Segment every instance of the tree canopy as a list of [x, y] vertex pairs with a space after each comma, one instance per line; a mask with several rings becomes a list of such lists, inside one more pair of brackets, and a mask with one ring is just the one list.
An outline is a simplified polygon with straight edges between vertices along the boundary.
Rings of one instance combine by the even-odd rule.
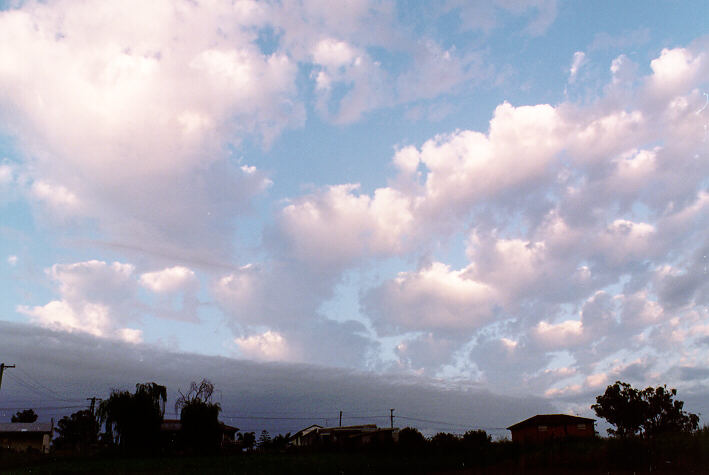
[[180, 411], [181, 428], [180, 433], [181, 442], [184, 448], [199, 451], [208, 451], [217, 449], [220, 445], [222, 432], [221, 425], [218, 419], [221, 408], [219, 404], [211, 401], [214, 390], [214, 385], [204, 378], [199, 384], [192, 382], [188, 391], [183, 394], [180, 390], [175, 405], [175, 409]]
[[62, 449], [69, 449], [84, 452], [92, 445], [97, 443], [100, 426], [94, 415], [88, 410], [81, 410], [59, 420], [55, 430], [59, 436], [53, 441], [56, 447]]
[[33, 409], [27, 409], [22, 411], [18, 411], [16, 414], [11, 417], [11, 423], [32, 423], [37, 420], [38, 416]]
[[650, 387], [643, 390], [634, 388], [628, 383], [617, 381], [612, 385], [608, 386], [604, 394], [597, 396], [595, 404], [591, 406], [596, 415], [607, 420], [615, 429], [608, 429], [609, 434], [619, 437], [630, 437], [640, 433], [648, 437], [670, 432], [691, 432], [698, 428], [699, 419], [697, 415], [683, 411], [684, 402], [673, 398], [677, 395], [676, 389], [667, 390], [666, 386]]
[[114, 444], [125, 450], [148, 450], [157, 444], [160, 427], [164, 413], [166, 398], [166, 387], [153, 382], [136, 385], [136, 390], [134, 395], [127, 391], [113, 390], [109, 398], [101, 402], [98, 409], [99, 422], [105, 425], [105, 439], [110, 444]]

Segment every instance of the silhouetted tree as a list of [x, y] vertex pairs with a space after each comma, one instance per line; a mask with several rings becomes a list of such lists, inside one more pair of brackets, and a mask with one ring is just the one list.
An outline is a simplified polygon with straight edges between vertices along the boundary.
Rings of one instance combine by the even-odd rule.
[[694, 414], [683, 411], [683, 401], [673, 400], [676, 395], [676, 389], [667, 390], [666, 386], [654, 388], [649, 387], [644, 390], [635, 389], [627, 383], [616, 381], [613, 385], [609, 385], [603, 395], [597, 396], [595, 404], [591, 406], [598, 416], [607, 420], [616, 429], [608, 429], [609, 434], [619, 437], [628, 437], [636, 435], [641, 432], [649, 437], [668, 432], [686, 432], [696, 430], [698, 426], [699, 418]]
[[181, 442], [185, 448], [198, 451], [207, 451], [219, 449], [222, 431], [218, 416], [221, 409], [219, 403], [212, 403], [211, 399], [214, 391], [214, 385], [204, 378], [199, 384], [192, 382], [189, 391], [184, 394], [180, 392], [175, 404], [175, 409], [180, 411], [181, 429]]
[[460, 439], [457, 435], [449, 433], [440, 432], [431, 437], [431, 444], [434, 448], [442, 450], [448, 450], [457, 448], [460, 444]]
[[279, 434], [274, 437], [271, 442], [271, 448], [275, 450], [283, 450], [287, 449], [288, 441], [290, 438], [290, 432], [283, 435]]
[[166, 388], [153, 382], [136, 385], [136, 392], [132, 394], [126, 391], [113, 390], [109, 398], [101, 402], [97, 411], [100, 425], [105, 423], [105, 440], [110, 444], [116, 445], [123, 450], [135, 451], [140, 450], [144, 451], [154, 449], [158, 443], [160, 427], [163, 417], [166, 398]]
[[642, 393], [643, 398], [647, 405], [647, 413], [643, 425], [643, 430], [646, 435], [651, 437], [665, 433], [674, 432], [691, 432], [698, 429], [699, 419], [697, 415], [683, 411], [684, 402], [679, 400], [673, 400], [677, 393], [676, 389], [667, 390], [666, 386], [659, 386], [656, 388], [648, 387]]
[[463, 435], [462, 440], [464, 446], [469, 449], [476, 448], [474, 449], [486, 447], [491, 444], [492, 437], [483, 430], [469, 430]]
[[250, 450], [254, 447], [256, 441], [255, 432], [247, 432], [243, 433], [239, 432], [237, 438], [243, 448]]
[[261, 449], [266, 449], [270, 447], [271, 443], [271, 438], [269, 432], [266, 430], [262, 430], [258, 440], [258, 448]]
[[424, 448], [426, 444], [426, 440], [424, 436], [416, 429], [411, 427], [407, 427], [399, 430], [399, 446], [403, 449], [409, 451], [415, 451]]
[[59, 420], [55, 430], [59, 436], [54, 441], [54, 445], [60, 449], [68, 449], [80, 452], [84, 452], [91, 446], [97, 443], [99, 430], [100, 426], [94, 415], [88, 410], [83, 410], [74, 413]]
[[37, 420], [38, 416], [33, 409], [27, 409], [22, 411], [18, 411], [16, 414], [11, 417], [11, 423], [32, 423]]

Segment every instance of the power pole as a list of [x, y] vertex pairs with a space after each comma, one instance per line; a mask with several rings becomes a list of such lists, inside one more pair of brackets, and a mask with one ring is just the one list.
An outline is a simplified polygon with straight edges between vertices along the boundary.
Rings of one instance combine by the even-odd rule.
[[342, 425], [342, 417], [343, 411], [339, 411], [339, 427], [343, 426]]
[[393, 414], [395, 409], [391, 408], [393, 409], [390, 409], [390, 415], [391, 427], [393, 430], [394, 426], [394, 416]]
[[87, 401], [91, 401], [90, 407], [90, 411], [93, 417], [94, 413], [96, 400], [101, 401], [103, 400], [94, 396], [95, 397], [86, 398]]
[[10, 368], [15, 368], [15, 365], [7, 365], [3, 363], [0, 363], [0, 386], [1, 388], [3, 374], [5, 369]]

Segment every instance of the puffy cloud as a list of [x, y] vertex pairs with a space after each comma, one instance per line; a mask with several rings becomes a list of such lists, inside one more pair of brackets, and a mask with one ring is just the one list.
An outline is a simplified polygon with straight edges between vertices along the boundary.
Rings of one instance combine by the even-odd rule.
[[260, 360], [289, 360], [289, 350], [288, 345], [283, 336], [276, 332], [268, 331], [262, 334], [249, 336], [250, 337], [237, 338], [234, 340], [240, 350], [240, 353], [248, 357]]
[[567, 320], [555, 324], [551, 324], [545, 321], [539, 322], [534, 331], [534, 336], [546, 346], [553, 349], [557, 349], [571, 346], [575, 346], [583, 335], [583, 325], [581, 321], [575, 320]]
[[183, 266], [176, 266], [164, 269], [160, 271], [149, 272], [141, 274], [139, 281], [141, 285], [157, 293], [174, 292], [194, 283], [196, 278], [194, 272], [190, 269]]
[[[41, 306], [18, 305], [17, 311], [26, 315], [35, 323], [49, 328], [71, 332], [76, 331], [84, 332], [97, 336], [122, 339], [133, 343], [142, 342], [142, 330], [124, 325], [140, 325], [143, 315], [150, 313], [165, 318], [195, 321], [197, 303], [195, 294], [198, 288], [194, 272], [187, 268], [178, 266], [137, 276], [134, 265], [126, 263], [92, 260], [68, 264], [55, 264], [45, 272], [56, 285], [60, 298]], [[139, 298], [138, 290], [141, 285], [157, 294], [158, 298], [145, 300]]]
[[[246, 134], [261, 134], [267, 141], [285, 127], [301, 123], [302, 114], [293, 99], [296, 65], [284, 54], [263, 55], [254, 43], [254, 31], [263, 21], [262, 6], [241, 4], [205, 7], [187, 2], [156, 2], [149, 5], [58, 2], [48, 4], [29, 2], [0, 14], [0, 98], [6, 123], [28, 157], [26, 171], [32, 180], [31, 195], [54, 210], [95, 220], [110, 241], [151, 250], [172, 246], [172, 254], [189, 248], [196, 255], [199, 243], [212, 243], [212, 254], [226, 253], [229, 227], [235, 213], [243, 209], [249, 197], [261, 191], [266, 183], [261, 173], [246, 173], [230, 162], [225, 149], [228, 143], [237, 143]], [[136, 20], [134, 12], [140, 6], [143, 20]], [[215, 186], [222, 190], [216, 201]], [[51, 75], [53, 81], [40, 80]]]
[[659, 57], [651, 61], [650, 66], [653, 72], [649, 80], [649, 86], [653, 93], [671, 97], [686, 92], [696, 81], [697, 75], [707, 68], [706, 63], [706, 55], [702, 53], [696, 54], [685, 48], [676, 48], [670, 49], [664, 48]]
[[281, 231], [292, 241], [292, 254], [303, 260], [328, 263], [339, 263], [348, 262], [363, 255], [396, 252], [402, 249], [400, 238], [412, 230], [413, 220], [410, 198], [395, 189], [383, 188], [376, 190], [373, 197], [362, 194], [354, 194], [359, 185], [349, 184], [334, 186], [297, 200], [283, 209], [280, 218]]
[[478, 328], [489, 321], [493, 315], [497, 291], [484, 283], [467, 278], [465, 270], [459, 271], [452, 270], [445, 264], [435, 262], [416, 272], [402, 272], [393, 280], [370, 292], [365, 299], [365, 309], [374, 319], [376, 324], [388, 332], [398, 330], [423, 330], [434, 329], [445, 332], [456, 332], [461, 329], [471, 329]]
[[140, 330], [120, 327], [129, 322], [135, 322], [137, 314], [133, 276], [133, 265], [116, 262], [109, 264], [103, 261], [93, 260], [71, 264], [56, 264], [47, 270], [48, 275], [58, 284], [61, 300], [54, 300], [43, 306], [30, 307], [22, 305], [17, 308], [19, 312], [28, 316], [39, 325], [57, 330], [85, 332], [97, 336], [120, 338], [130, 342], [139, 342], [141, 338]]

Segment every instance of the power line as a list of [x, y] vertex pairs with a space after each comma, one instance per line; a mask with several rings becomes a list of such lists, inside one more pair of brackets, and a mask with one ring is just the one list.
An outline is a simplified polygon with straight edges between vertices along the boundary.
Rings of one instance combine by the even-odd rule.
[[445, 421], [417, 418], [399, 415], [400, 416], [395, 416], [401, 419], [414, 421], [419, 422], [437, 424], [442, 424], [442, 425], [458, 427], [475, 429], [494, 430], [506, 430], [506, 428], [500, 427], [485, 427], [466, 424], [462, 424]]
[[5, 407], [1, 407], [0, 410], [18, 410], [27, 409], [48, 410], [52, 410], [71, 409], [85, 407], [84, 405], [66, 406], [43, 406], [23, 405], [25, 406]]
[[59, 393], [55, 390], [47, 386], [40, 382], [22, 368], [18, 367], [17, 369], [24, 375], [37, 387], [46, 391], [51, 394], [53, 394], [56, 398], [60, 400], [73, 401], [79, 401], [76, 399], [68, 398]]
[[3, 374], [5, 369], [15, 368], [17, 366], [15, 365], [7, 365], [4, 363], [0, 363], [0, 386], [1, 388]]
[[75, 402], [82, 401], [79, 399], [71, 399], [62, 397], [57, 393], [47, 388], [43, 388], [27, 381], [15, 374], [7, 374], [18, 384], [24, 388], [38, 395], [46, 398], [49, 394], [49, 399], [53, 400], [57, 400], [67, 402]]

